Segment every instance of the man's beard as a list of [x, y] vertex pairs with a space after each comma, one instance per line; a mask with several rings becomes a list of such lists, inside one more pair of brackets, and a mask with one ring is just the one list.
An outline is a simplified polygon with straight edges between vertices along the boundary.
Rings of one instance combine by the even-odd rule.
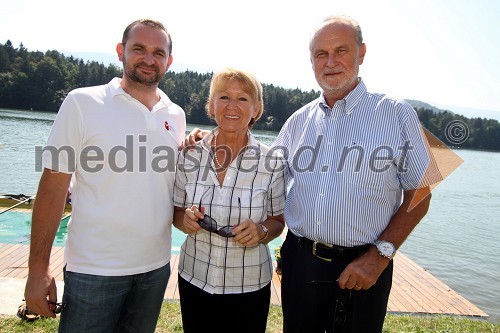
[[[124, 67], [124, 71], [128, 78], [129, 78], [133, 81], [138, 83], [143, 84], [149, 87], [158, 84], [162, 77], [160, 74], [159, 68], [155, 65], [150, 66], [146, 64], [141, 62], [129, 67], [126, 59], [124, 56], [123, 61]], [[141, 74], [136, 68], [140, 66], [154, 67], [156, 75], [152, 77], [147, 77]]]

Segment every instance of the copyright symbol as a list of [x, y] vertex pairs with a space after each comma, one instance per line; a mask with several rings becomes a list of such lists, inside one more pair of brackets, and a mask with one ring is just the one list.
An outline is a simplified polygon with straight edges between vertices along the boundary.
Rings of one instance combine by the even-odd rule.
[[464, 142], [468, 139], [469, 135], [469, 129], [467, 125], [463, 122], [459, 120], [454, 120], [447, 124], [446, 128], [445, 129], [445, 134], [446, 138], [450, 143], [455, 144], [460, 144]]

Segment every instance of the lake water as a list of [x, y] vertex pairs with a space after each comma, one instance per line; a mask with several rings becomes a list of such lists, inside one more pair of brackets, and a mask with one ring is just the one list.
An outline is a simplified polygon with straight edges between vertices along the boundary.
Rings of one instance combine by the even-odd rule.
[[[500, 323], [500, 219], [499, 215], [500, 201], [500, 178], [498, 174], [500, 162], [500, 153], [464, 150], [454, 150], [465, 162], [434, 190], [430, 210], [401, 248], [406, 255], [491, 316], [491, 322]], [[0, 194], [36, 194], [40, 173], [35, 171], [35, 147], [44, 145], [55, 116], [54, 113], [8, 110], [0, 110]], [[277, 133], [254, 131], [259, 140], [268, 144], [272, 143]], [[193, 126], [188, 126], [189, 131]]]

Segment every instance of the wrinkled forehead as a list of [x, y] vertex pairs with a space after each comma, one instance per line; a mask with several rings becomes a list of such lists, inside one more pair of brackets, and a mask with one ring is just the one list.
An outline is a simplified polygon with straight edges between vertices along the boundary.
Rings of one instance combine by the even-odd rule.
[[322, 43], [335, 43], [343, 41], [351, 41], [357, 42], [356, 31], [350, 24], [342, 22], [328, 22], [318, 28], [313, 35], [311, 39], [310, 46], [310, 52], [315, 48], [317, 44]]
[[132, 27], [128, 35], [127, 42], [131, 44], [153, 45], [160, 48], [165, 49], [169, 51], [170, 40], [168, 34], [163, 30], [156, 28], [151, 27], [144, 25], [137, 25]]

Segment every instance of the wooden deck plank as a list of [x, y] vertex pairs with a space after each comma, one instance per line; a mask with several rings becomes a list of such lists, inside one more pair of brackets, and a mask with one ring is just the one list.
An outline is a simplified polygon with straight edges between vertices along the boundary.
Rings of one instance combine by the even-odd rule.
[[55, 274], [54, 277], [57, 280], [64, 280], [63, 270], [64, 266], [64, 247], [53, 247], [53, 251], [56, 250], [57, 252], [53, 254], [51, 254], [51, 258], [50, 267], [52, 273]]
[[6, 249], [8, 248], [10, 244], [4, 243], [0, 243], [0, 258], [2, 257], [5, 250]]
[[170, 262], [171, 272], [169, 280], [165, 294], [165, 298], [168, 299], [175, 299], [175, 295], [177, 292], [178, 286], [177, 288], [178, 270], [178, 257], [180, 256], [172, 254]]
[[4, 276], [8, 274], [9, 274], [12, 269], [12, 265], [21, 257], [22, 257], [25, 251], [22, 245], [14, 244], [5, 251], [5, 255], [2, 259], [1, 257], [0, 266], [0, 276]]
[[[406, 265], [399, 271], [404, 280], [400, 287], [404, 292], [405, 294], [410, 295], [412, 299], [414, 299], [417, 304], [425, 304], [426, 310], [430, 313], [445, 313], [443, 306], [437, 299], [442, 293], [446, 291], [446, 288], [442, 288], [444, 284], [439, 288], [433, 283], [431, 275], [424, 270], [416, 270], [414, 265], [407, 259], [404, 263]], [[418, 288], [409, 288], [409, 286], [418, 286]], [[425, 279], [421, 277], [425, 275]]]
[[[420, 312], [439, 314], [455, 314], [471, 316], [486, 316], [488, 315], [454, 291], [448, 286], [418, 265], [410, 259], [402, 254], [398, 254], [399, 258], [395, 262], [395, 280], [400, 279], [403, 281], [400, 286], [396, 286], [404, 293], [405, 297], [413, 299], [418, 305], [411, 309], [411, 312], [421, 313]], [[393, 288], [395, 288], [394, 280], [393, 282]]]
[[[423, 310], [422, 304], [426, 304], [422, 302], [419, 284], [411, 284], [408, 279], [409, 275], [407, 264], [407, 260], [400, 260], [401, 257], [398, 254], [398, 259], [394, 259], [394, 273], [392, 291], [390, 296], [390, 300], [394, 297], [394, 303], [398, 310], [406, 310], [402, 312], [418, 311], [419, 312]], [[409, 293], [413, 297], [406, 297]], [[389, 311], [391, 311], [392, 307], [388, 307]], [[411, 289], [410, 286], [416, 286]], [[404, 306], [403, 309], [398, 309]]]
[[271, 299], [271, 303], [277, 305], [281, 305], [281, 275], [276, 273], [276, 262], [273, 262], [273, 266], [274, 270], [272, 278], [272, 286], [276, 293], [277, 297], [276, 299]]
[[179, 255], [175, 254], [172, 254], [173, 261], [171, 258], [171, 278], [172, 282], [170, 282], [174, 285], [172, 299], [179, 299], [179, 295], [178, 280], [177, 282], [179, 273], [178, 268]]
[[[421, 290], [425, 290], [424, 301], [433, 304], [437, 312], [442, 313], [454, 313], [458, 311], [463, 311], [463, 309], [457, 308], [456, 295], [452, 293], [450, 288], [443, 284], [439, 280], [435, 279], [432, 275], [428, 274], [428, 277], [424, 280], [420, 280], [418, 281], [422, 286]], [[425, 274], [423, 269], [415, 264], [411, 267], [413, 273], [422, 275]], [[409, 282], [411, 283], [416, 280], [414, 277], [410, 277]], [[445, 298], [449, 300], [445, 302], [440, 301]], [[429, 295], [433, 295], [433, 297], [429, 297]]]
[[27, 266], [28, 258], [28, 254], [30, 254], [23, 251], [19, 251], [19, 253], [14, 257], [13, 257], [8, 269], [3, 270], [0, 274], [1, 274], [6, 277], [14, 277], [19, 273], [26, 270]]
[[[394, 271], [393, 284], [388, 305], [388, 312], [416, 314], [443, 314], [476, 317], [487, 317], [488, 315], [410, 259], [400, 252], [394, 259]], [[0, 243], [0, 277], [12, 277], [26, 279], [28, 271], [27, 266], [29, 248], [28, 244], [10, 244]], [[165, 294], [165, 299], [178, 299], [178, 255], [173, 254], [171, 258], [171, 274]], [[51, 271], [57, 281], [63, 281], [62, 270], [64, 263], [64, 249], [60, 247], [54, 247], [51, 254]], [[281, 276], [274, 272], [272, 279], [271, 294], [271, 300], [273, 304], [281, 304]]]
[[0, 254], [0, 269], [5, 266], [5, 263], [9, 258], [12, 252], [19, 248], [21, 248], [21, 244], [7, 244], [5, 245], [7, 246], [3, 247], [3, 251]]

